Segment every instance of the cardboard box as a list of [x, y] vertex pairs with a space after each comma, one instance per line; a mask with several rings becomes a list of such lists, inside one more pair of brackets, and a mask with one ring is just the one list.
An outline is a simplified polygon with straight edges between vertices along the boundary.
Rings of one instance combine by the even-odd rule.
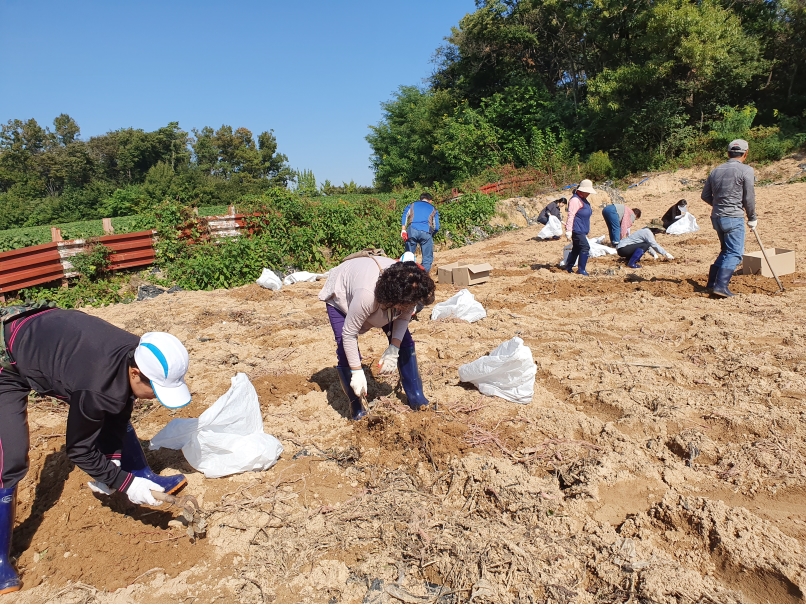
[[459, 261], [442, 266], [438, 266], [438, 279], [440, 283], [453, 284], [453, 275], [452, 273], [454, 268], [458, 268], [460, 265]]
[[472, 264], [461, 262], [450, 263], [450, 264], [438, 267], [438, 278], [440, 283], [447, 283], [462, 287], [483, 283], [489, 280], [491, 272], [493, 268], [490, 264], [485, 263], [477, 264]]
[[[777, 275], [779, 276], [790, 274], [795, 272], [795, 254], [793, 250], [775, 248], [773, 249], [765, 249], [770, 264]], [[766, 277], [774, 277], [761, 251], [745, 253], [743, 257], [742, 270], [743, 274], [760, 274]]]

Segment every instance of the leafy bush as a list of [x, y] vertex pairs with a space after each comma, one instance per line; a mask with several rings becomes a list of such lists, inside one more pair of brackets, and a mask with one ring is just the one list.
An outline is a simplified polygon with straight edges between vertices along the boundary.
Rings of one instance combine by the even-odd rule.
[[597, 151], [591, 154], [585, 166], [585, 175], [594, 180], [602, 180], [613, 175], [614, 169], [607, 152]]
[[75, 270], [79, 273], [81, 277], [90, 280], [96, 279], [101, 277], [108, 273], [110, 263], [109, 258], [112, 251], [107, 247], [100, 243], [96, 242], [91, 242], [86, 246], [84, 251], [70, 258], [70, 262]]

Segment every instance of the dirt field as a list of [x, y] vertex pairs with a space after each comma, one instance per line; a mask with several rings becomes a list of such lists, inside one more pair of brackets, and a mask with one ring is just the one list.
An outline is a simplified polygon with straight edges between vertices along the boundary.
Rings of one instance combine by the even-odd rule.
[[[124, 497], [96, 497], [87, 487], [88, 477], [64, 458], [65, 407], [46, 399], [30, 405], [31, 470], [20, 486], [14, 547], [25, 588], [0, 602], [376, 602], [611, 601], [804, 602], [806, 583], [806, 271], [787, 275], [780, 296], [773, 279], [737, 275], [730, 286], [739, 295], [729, 300], [710, 300], [704, 292], [705, 278], [719, 245], [699, 193], [706, 169], [657, 175], [622, 194], [643, 211], [642, 226], [684, 196], [702, 229], [687, 236], [657, 236], [676, 260], [648, 260], [635, 272], [614, 257], [591, 259], [589, 279], [557, 269], [564, 241], [534, 241], [540, 226], [524, 227], [461, 249], [437, 252], [437, 265], [461, 259], [493, 264], [493, 279], [471, 289], [489, 315], [478, 323], [430, 321], [427, 309], [412, 326], [427, 394], [436, 408], [422, 413], [409, 412], [395, 379], [369, 379], [374, 411], [366, 421], [351, 423], [335, 371], [332, 333], [317, 294], [322, 284], [295, 284], [275, 293], [252, 285], [229, 291], [177, 293], [138, 303], [86, 311], [133, 332], [171, 330], [190, 350], [192, 405], [175, 414], [147, 401], [135, 406], [134, 425], [145, 442], [174, 417], [196, 417], [226, 391], [235, 372], [247, 372], [260, 395], [265, 430], [281, 439], [286, 452], [271, 470], [209, 480], [189, 467], [179, 451], [148, 452], [154, 470], [184, 472], [208, 515], [209, 537], [194, 544], [171, 520], [175, 512], [130, 506]], [[785, 183], [805, 173], [790, 159], [758, 172], [759, 231], [768, 247], [795, 249], [800, 269], [806, 257], [806, 182]], [[523, 406], [483, 396], [471, 385], [459, 383], [457, 368], [518, 334], [531, 349], [538, 369], [533, 403]], [[552, 195], [502, 202], [501, 223], [524, 224], [519, 204], [533, 217]], [[386, 348], [382, 332], [374, 331], [359, 340], [367, 366]], [[592, 235], [606, 234], [596, 195]], [[436, 301], [446, 300], [456, 289], [442, 283]]]

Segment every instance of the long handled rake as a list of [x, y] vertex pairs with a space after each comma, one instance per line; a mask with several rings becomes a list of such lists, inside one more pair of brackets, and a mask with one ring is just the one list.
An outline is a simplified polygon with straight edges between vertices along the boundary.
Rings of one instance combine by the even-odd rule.
[[751, 228], [752, 233], [753, 232], [760, 247], [765, 260], [779, 287], [779, 291], [782, 292], [784, 291], [784, 287], [781, 281], [777, 275], [770, 262], [765, 249], [756, 228]]

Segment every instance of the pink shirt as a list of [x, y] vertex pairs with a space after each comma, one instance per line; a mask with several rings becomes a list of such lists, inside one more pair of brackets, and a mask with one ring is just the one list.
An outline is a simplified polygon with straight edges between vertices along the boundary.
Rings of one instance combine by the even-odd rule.
[[328, 278], [318, 297], [327, 304], [334, 306], [346, 315], [342, 336], [344, 349], [351, 368], [356, 369], [361, 367], [357, 336], [366, 332], [373, 327], [382, 327], [393, 321], [392, 338], [402, 339], [408, 327], [413, 310], [400, 315], [395, 315], [393, 309], [383, 310], [375, 299], [374, 290], [380, 274], [380, 269], [386, 269], [398, 260], [384, 257], [361, 257], [344, 262], [330, 271]]

